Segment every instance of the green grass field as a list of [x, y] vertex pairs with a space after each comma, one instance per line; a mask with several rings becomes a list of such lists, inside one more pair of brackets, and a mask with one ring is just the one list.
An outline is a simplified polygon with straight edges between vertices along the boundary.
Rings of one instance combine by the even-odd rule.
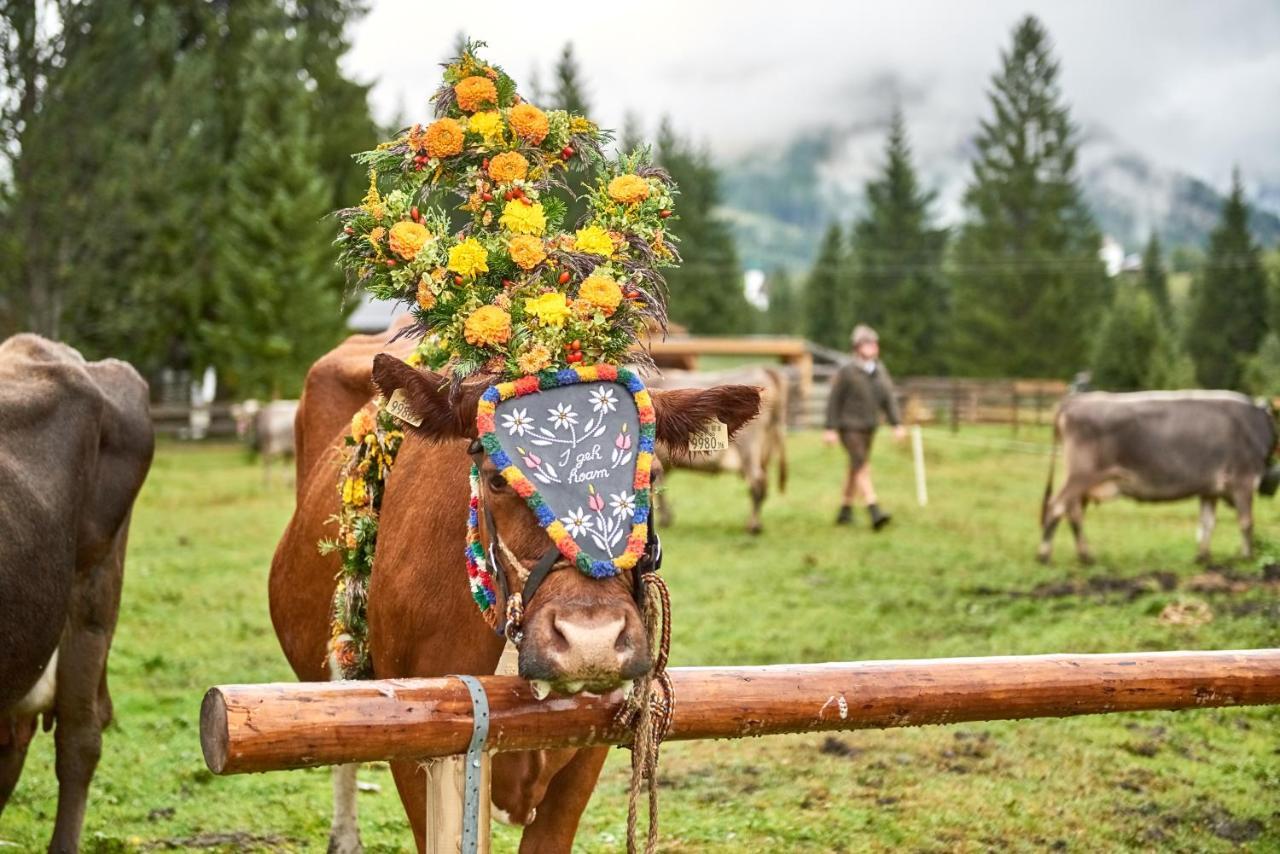
[[[1087, 523], [1100, 564], [1077, 567], [1064, 526], [1052, 568], [1032, 561], [1046, 459], [1033, 453], [997, 449], [1009, 431], [968, 429], [957, 436], [927, 431], [931, 504], [915, 507], [909, 454], [882, 436], [874, 458], [883, 503], [895, 513], [894, 525], [882, 534], [833, 527], [842, 459], [809, 434], [792, 437], [792, 482], [786, 495], [770, 497], [761, 537], [742, 535], [747, 500], [739, 481], [679, 472], [670, 480], [678, 524], [664, 533], [674, 609], [673, 664], [736, 664], [996, 654], [1280, 646], [1278, 586], [1260, 583], [1263, 565], [1280, 559], [1280, 550], [1264, 545], [1261, 559], [1223, 567], [1241, 581], [1230, 591], [1206, 592], [1193, 557], [1195, 503], [1143, 507], [1121, 501], [1090, 510]], [[665, 746], [660, 778], [663, 850], [744, 851], [1230, 850], [1280, 850], [1280, 709], [1247, 709], [1145, 714]], [[290, 679], [268, 619], [265, 589], [270, 556], [292, 506], [288, 487], [265, 488], [259, 471], [239, 449], [166, 444], [160, 450], [134, 516], [122, 612], [110, 663], [116, 713], [91, 794], [85, 850], [325, 850], [330, 779], [325, 769], [216, 779], [204, 768], [196, 732], [200, 699], [212, 683]], [[14, 800], [0, 820], [0, 851], [44, 848], [56, 806], [51, 736], [38, 736]], [[627, 752], [614, 751], [577, 839], [581, 851], [617, 851], [624, 839]], [[362, 834], [369, 851], [402, 851], [412, 845], [387, 769], [369, 766], [360, 777], [381, 787], [360, 796]], [[1207, 604], [1214, 619], [1200, 626], [1170, 624], [1159, 617], [1168, 604]], [[1280, 508], [1264, 499], [1258, 507], [1258, 531], [1280, 543]], [[1226, 559], [1239, 548], [1230, 512], [1220, 520], [1216, 553]], [[517, 834], [498, 828], [496, 850], [514, 850]]]

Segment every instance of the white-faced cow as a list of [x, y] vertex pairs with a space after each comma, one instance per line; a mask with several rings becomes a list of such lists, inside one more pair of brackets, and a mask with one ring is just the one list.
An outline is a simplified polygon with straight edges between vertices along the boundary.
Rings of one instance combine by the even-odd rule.
[[[339, 510], [337, 449], [354, 413], [368, 403], [376, 387], [386, 395], [402, 388], [413, 410], [424, 419], [420, 427], [408, 427], [382, 501], [377, 548], [368, 594], [368, 643], [375, 678], [494, 673], [505, 643], [482, 618], [470, 596], [463, 557], [471, 464], [480, 465], [481, 499], [502, 534], [503, 551], [519, 559], [518, 570], [504, 560], [508, 590], [521, 590], [525, 574], [547, 553], [550, 540], [524, 501], [474, 445], [477, 401], [487, 384], [483, 379], [454, 388], [440, 375], [414, 369], [390, 354], [372, 356], [373, 336], [356, 336], [317, 362], [308, 374], [297, 422], [298, 467], [297, 509], [275, 553], [270, 578], [270, 609], [276, 632], [295, 673], [303, 680], [325, 680], [338, 556], [318, 556], [316, 542], [334, 533], [328, 520]], [[524, 607], [523, 634], [518, 648], [520, 676], [548, 682], [562, 691], [606, 691], [646, 672], [652, 660], [629, 573], [596, 580], [570, 568], [551, 572]], [[524, 827], [521, 851], [568, 852], [605, 757], [607, 748], [497, 754], [494, 759], [492, 797], [497, 813]], [[758, 412], [759, 389], [743, 386], [653, 392], [658, 442], [681, 447], [708, 419], [719, 418], [734, 432]], [[392, 763], [392, 771], [419, 849], [424, 847], [425, 776], [418, 762]], [[335, 816], [330, 850], [357, 850], [352, 775], [335, 775]], [[486, 518], [480, 532], [486, 549], [494, 537]], [[389, 349], [404, 355], [412, 346], [402, 340]]]
[[133, 502], [149, 469], [153, 448], [147, 385], [132, 367], [120, 361], [86, 362], [74, 349], [26, 333], [0, 343], [0, 486], [4, 501], [0, 519], [0, 740], [0, 812], [16, 786], [40, 714], [47, 728], [55, 726], [58, 804], [50, 851], [77, 852], [91, 780], [101, 752], [101, 731], [113, 713], [106, 680], [106, 663], [118, 612], [127, 534]]
[[299, 404], [296, 400], [273, 400], [263, 403], [255, 399], [248, 399], [231, 405], [231, 413], [235, 423], [237, 435], [259, 454], [263, 467], [264, 483], [270, 485], [272, 460], [282, 460], [295, 454], [295, 420]]
[[[750, 534], [760, 533], [762, 529], [761, 511], [767, 494], [770, 466], [777, 460], [779, 492], [785, 491], [787, 475], [786, 442], [786, 424], [788, 404], [788, 378], [785, 372], [775, 367], [762, 366], [714, 373], [669, 370], [649, 381], [650, 388], [711, 388], [732, 383], [762, 388], [760, 415], [735, 434], [727, 449], [718, 452], [679, 454], [660, 453], [665, 475], [669, 477], [674, 470], [681, 469], [707, 473], [739, 473], [748, 486], [751, 508], [746, 527]], [[660, 524], [666, 527], [675, 521], [670, 493], [663, 489], [656, 504]]]
[[1236, 509], [1246, 557], [1252, 554], [1253, 492], [1273, 493], [1280, 471], [1267, 469], [1277, 445], [1276, 424], [1270, 411], [1236, 392], [1184, 392], [1092, 393], [1070, 396], [1060, 407], [1055, 420], [1055, 442], [1062, 441], [1068, 478], [1056, 495], [1052, 495], [1053, 471], [1052, 462], [1042, 510], [1043, 535], [1037, 556], [1044, 562], [1050, 558], [1053, 533], [1064, 514], [1071, 522], [1080, 561], [1093, 560], [1082, 529], [1085, 504], [1121, 494], [1141, 501], [1169, 501], [1195, 497], [1200, 498], [1199, 559], [1208, 560], [1217, 500], [1222, 499]]

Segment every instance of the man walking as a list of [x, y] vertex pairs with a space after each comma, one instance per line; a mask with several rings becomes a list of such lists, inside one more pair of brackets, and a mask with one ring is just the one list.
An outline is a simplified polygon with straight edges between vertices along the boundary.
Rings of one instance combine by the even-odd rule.
[[834, 379], [828, 403], [824, 440], [829, 446], [841, 441], [849, 457], [849, 467], [844, 487], [842, 505], [836, 520], [837, 524], [853, 523], [852, 501], [856, 493], [867, 507], [873, 529], [879, 531], [892, 517], [879, 508], [870, 470], [869, 455], [881, 411], [893, 427], [895, 439], [901, 441], [905, 436], [893, 384], [886, 368], [879, 360], [878, 334], [870, 327], [859, 323], [852, 332], [853, 359], [839, 369]]

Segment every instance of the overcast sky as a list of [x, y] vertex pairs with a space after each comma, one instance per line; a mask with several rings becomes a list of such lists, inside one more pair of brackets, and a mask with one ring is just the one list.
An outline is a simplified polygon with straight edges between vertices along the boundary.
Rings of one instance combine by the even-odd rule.
[[372, 0], [373, 10], [356, 26], [346, 68], [359, 79], [374, 82], [373, 105], [380, 120], [423, 118], [443, 60], [459, 30], [489, 43], [487, 57], [503, 66], [524, 88], [536, 67], [545, 85], [563, 42], [572, 40], [590, 85], [593, 119], [616, 128], [629, 110], [651, 123], [667, 112], [682, 130], [709, 143], [717, 156], [727, 159], [790, 136], [800, 128], [881, 120], [894, 94], [904, 102], [909, 126], [919, 133], [942, 127], [972, 128], [985, 112], [984, 91], [1019, 16], [1032, 11], [1045, 23], [1056, 45], [1065, 93], [1076, 120], [1086, 128], [1102, 129], [1161, 164], [1179, 168], [1223, 186], [1237, 163], [1251, 182], [1280, 182], [1280, 2], [1273, 0], [1006, 2], [853, 2], [722, 0], [646, 0], [621, 4], [485, 2], [449, 4], [422, 0]]

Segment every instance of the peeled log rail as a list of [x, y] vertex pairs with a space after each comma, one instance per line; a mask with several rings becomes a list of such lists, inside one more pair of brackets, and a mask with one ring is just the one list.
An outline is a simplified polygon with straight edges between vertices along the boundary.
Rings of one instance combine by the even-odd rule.
[[[669, 670], [676, 700], [669, 740], [706, 739], [1153, 710], [1280, 704], [1280, 650], [1017, 656], [743, 667], [689, 667]], [[201, 744], [209, 768], [219, 775], [371, 761], [413, 760], [465, 753], [472, 731], [472, 706], [465, 686], [453, 677], [354, 682], [229, 685], [209, 689], [201, 713]], [[487, 749], [501, 751], [630, 743], [631, 732], [617, 723], [622, 694], [534, 697], [529, 683], [517, 677], [482, 676], [492, 713]]]

